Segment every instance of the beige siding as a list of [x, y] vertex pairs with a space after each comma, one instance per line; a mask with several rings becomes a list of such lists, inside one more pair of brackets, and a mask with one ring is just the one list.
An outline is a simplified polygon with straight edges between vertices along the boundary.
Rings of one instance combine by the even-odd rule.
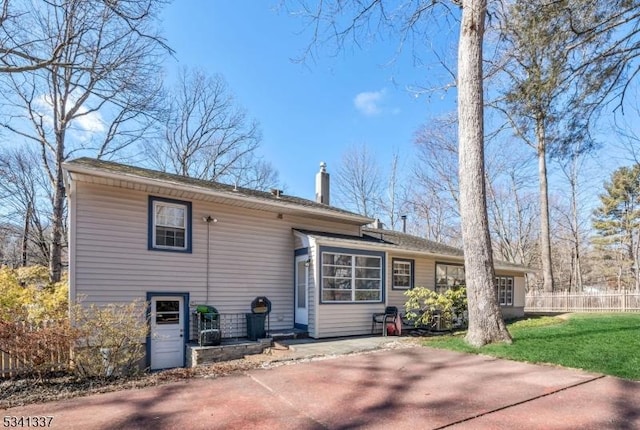
[[[271, 329], [284, 329], [293, 327], [293, 297], [294, 291], [293, 268], [294, 238], [292, 228], [321, 230], [352, 234], [358, 231], [358, 227], [322, 221], [224, 205], [196, 200], [192, 201], [193, 216], [192, 253], [148, 251], [148, 193], [138, 191], [78, 182], [73, 200], [76, 212], [76, 220], [73, 233], [75, 237], [74, 255], [75, 287], [77, 295], [86, 297], [86, 302], [100, 304], [129, 301], [137, 298], [145, 299], [147, 292], [190, 292], [190, 306], [207, 302], [215, 306], [223, 313], [243, 313], [249, 311], [250, 303], [256, 296], [266, 295], [272, 302]], [[209, 299], [207, 300], [206, 278], [207, 224], [201, 219], [209, 214], [218, 220], [210, 225], [210, 252]], [[153, 195], [161, 197], [169, 195], [159, 193]]]
[[318, 309], [319, 313], [318, 324], [314, 337], [319, 338], [368, 334], [371, 330], [372, 313], [384, 311], [384, 304], [380, 303], [366, 304], [346, 304], [320, 304]]
[[514, 307], [525, 307], [525, 281], [524, 277], [520, 276], [514, 278]]
[[414, 287], [425, 287], [430, 289], [434, 289], [435, 281], [435, 260], [425, 257], [406, 255], [392, 254], [388, 256], [387, 265], [386, 285], [387, 297], [386, 303], [391, 306], [397, 306], [403, 313], [405, 303], [407, 298], [404, 294], [405, 290], [393, 290], [392, 285], [392, 262], [393, 258], [402, 258], [414, 260]]

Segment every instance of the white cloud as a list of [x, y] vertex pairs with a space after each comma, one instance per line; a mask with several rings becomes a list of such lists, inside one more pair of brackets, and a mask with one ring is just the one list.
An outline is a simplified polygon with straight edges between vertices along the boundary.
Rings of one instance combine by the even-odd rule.
[[[85, 106], [81, 106], [78, 110], [73, 121], [71, 123], [68, 130], [78, 139], [82, 141], [87, 141], [91, 139], [94, 133], [102, 133], [106, 131], [106, 125], [100, 112], [95, 111], [89, 112]], [[42, 95], [36, 99], [35, 108], [36, 112], [41, 115], [45, 123], [51, 126], [53, 125], [53, 104], [49, 95]], [[69, 106], [72, 106], [76, 100], [74, 97], [70, 97]]]
[[362, 92], [356, 95], [354, 99], [354, 105], [358, 111], [367, 116], [373, 116], [378, 115], [382, 113], [382, 109], [380, 105], [385, 96], [386, 90], [382, 88], [382, 90], [370, 92]]
[[78, 113], [83, 115], [76, 118], [73, 122], [82, 130], [88, 132], [93, 132], [97, 133], [104, 132], [106, 128], [104, 122], [100, 113], [96, 111], [88, 113], [86, 108], [82, 107], [78, 110]]

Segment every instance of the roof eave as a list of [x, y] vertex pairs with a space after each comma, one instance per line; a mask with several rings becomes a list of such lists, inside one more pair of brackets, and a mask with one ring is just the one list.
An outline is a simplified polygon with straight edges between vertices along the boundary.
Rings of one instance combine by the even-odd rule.
[[[458, 255], [439, 253], [428, 251], [424, 251], [402, 247], [396, 244], [382, 243], [377, 244], [369, 243], [359, 243], [354, 240], [335, 238], [328, 238], [317, 235], [310, 234], [307, 236], [314, 238], [316, 242], [321, 245], [330, 245], [341, 242], [351, 246], [357, 246], [365, 249], [378, 248], [382, 248], [393, 251], [402, 252], [438, 259], [454, 260], [457, 261], [464, 262], [464, 256]], [[494, 264], [494, 269], [503, 271], [507, 271], [523, 273], [533, 273], [534, 270], [523, 267], [517, 267]], [[295, 232], [300, 235], [306, 235], [304, 232]]]
[[300, 212], [346, 221], [360, 225], [364, 225], [375, 221], [370, 218], [355, 214], [351, 215], [324, 209], [304, 206], [286, 202], [266, 201], [250, 196], [237, 193], [209, 189], [195, 185], [189, 185], [163, 179], [144, 178], [138, 175], [125, 173], [116, 173], [108, 171], [104, 169], [94, 168], [72, 163], [63, 163], [62, 168], [70, 174], [76, 173], [117, 180], [126, 180], [146, 185], [170, 187], [176, 189], [187, 192], [196, 192], [205, 195], [224, 198], [241, 202], [249, 202], [271, 208], [276, 209], [294, 209]]

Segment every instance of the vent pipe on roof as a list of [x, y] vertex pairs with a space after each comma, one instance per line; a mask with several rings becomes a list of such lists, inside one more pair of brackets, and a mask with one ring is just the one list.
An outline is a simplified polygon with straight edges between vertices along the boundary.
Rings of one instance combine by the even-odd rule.
[[316, 186], [315, 190], [316, 194], [316, 202], [321, 204], [330, 205], [330, 175], [326, 171], [326, 163], [321, 161], [320, 166], [320, 171], [316, 175]]
[[402, 232], [405, 233], [406, 233], [406, 227], [407, 215], [401, 215], [402, 225]]

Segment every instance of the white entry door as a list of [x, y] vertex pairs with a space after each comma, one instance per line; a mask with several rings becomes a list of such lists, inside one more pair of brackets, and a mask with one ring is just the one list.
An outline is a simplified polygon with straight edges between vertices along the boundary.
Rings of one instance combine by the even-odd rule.
[[295, 260], [295, 324], [299, 325], [308, 326], [308, 286], [309, 268], [307, 264], [308, 258], [305, 254], [304, 256], [297, 256]]
[[160, 369], [178, 367], [184, 366], [184, 351], [185, 347], [184, 328], [184, 301], [183, 297], [173, 296], [153, 296], [151, 300], [150, 344], [150, 365], [151, 369]]

